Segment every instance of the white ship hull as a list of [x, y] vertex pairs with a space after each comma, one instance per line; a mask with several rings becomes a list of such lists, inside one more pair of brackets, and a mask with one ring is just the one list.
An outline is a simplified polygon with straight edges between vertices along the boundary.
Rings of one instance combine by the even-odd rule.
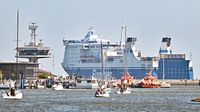
[[[166, 75], [166, 79], [179, 79], [183, 78], [189, 79], [193, 79], [193, 71], [191, 65], [189, 68], [189, 60], [185, 60], [185, 54], [172, 54], [170, 47], [170, 38], [163, 38], [160, 50], [160, 57], [142, 57], [141, 52], [135, 48], [136, 38], [128, 37], [126, 42], [122, 43], [123, 42], [118, 42], [112, 43], [106, 39], [100, 39], [95, 33], [93, 29], [90, 29], [83, 40], [63, 40], [65, 48], [64, 58], [62, 64], [62, 66], [66, 72], [70, 75], [76, 75], [86, 77], [90, 77], [94, 74], [99, 73], [103, 71], [111, 72], [111, 77], [120, 78], [124, 71], [126, 67], [129, 73], [137, 79], [141, 79], [145, 77], [149, 70], [153, 69], [153, 74], [157, 76], [160, 80], [162, 72], [160, 65], [163, 61], [158, 59], [164, 57], [168, 60], [173, 60], [165, 63], [169, 63], [167, 70], [170, 72]], [[183, 73], [179, 73], [179, 72], [181, 68]], [[178, 63], [176, 67], [173, 66]], [[106, 76], [100, 76], [103, 77], [108, 77]], [[189, 69], [184, 69], [187, 67]]]

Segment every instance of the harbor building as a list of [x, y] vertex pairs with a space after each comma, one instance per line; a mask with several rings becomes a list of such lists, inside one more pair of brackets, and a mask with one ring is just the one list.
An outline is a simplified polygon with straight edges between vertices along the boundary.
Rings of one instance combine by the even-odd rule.
[[[2, 78], [2, 80], [7, 79], [5, 80], [12, 79], [19, 79], [21, 75], [22, 78], [33, 77], [35, 72], [36, 70], [37, 72], [36, 67], [37, 69], [39, 65], [37, 64], [39, 63], [37, 63], [21, 62], [21, 61], [17, 63], [13, 61], [8, 61], [4, 62], [0, 62], [1, 80]], [[20, 75], [16, 75], [17, 72]]]

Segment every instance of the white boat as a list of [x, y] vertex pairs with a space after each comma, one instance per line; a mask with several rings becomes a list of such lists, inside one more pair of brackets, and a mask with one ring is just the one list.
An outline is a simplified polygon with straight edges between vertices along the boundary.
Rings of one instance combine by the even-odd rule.
[[3, 91], [1, 92], [3, 92], [2, 95], [4, 99], [13, 100], [18, 100], [22, 99], [22, 97], [23, 93], [21, 91], [17, 90], [15, 92], [15, 96], [11, 96], [10, 90], [9, 92]]
[[80, 89], [94, 89], [99, 88], [99, 83], [98, 85], [97, 79], [93, 78], [90, 79], [82, 80], [77, 81], [75, 88]]
[[191, 101], [196, 102], [200, 102], [200, 97], [198, 97], [196, 98], [191, 100]]
[[[62, 66], [67, 73], [67, 74], [71, 75], [76, 74], [81, 74], [81, 76], [88, 77], [92, 74], [93, 74], [93, 71], [100, 72], [98, 69], [102, 67], [101, 62], [103, 61], [101, 57], [102, 57], [102, 54], [105, 55], [106, 59], [104, 60], [105, 64], [106, 64], [105, 69], [109, 70], [112, 76], [116, 78], [120, 78], [121, 72], [125, 71], [124, 70], [124, 61], [122, 61], [124, 57], [125, 45], [126, 44], [128, 45], [129, 49], [129, 54], [127, 58], [131, 60], [127, 63], [127, 67], [131, 69], [128, 71], [132, 74], [136, 75], [139, 77], [143, 77], [139, 75], [148, 72], [144, 69], [143, 65], [147, 65], [151, 68], [153, 60], [151, 59], [147, 60], [142, 59], [140, 50], [136, 50], [135, 46], [137, 39], [133, 37], [129, 37], [128, 41], [124, 38], [126, 34], [125, 32], [126, 28], [126, 25], [123, 25], [121, 31], [121, 41], [119, 42], [111, 42], [110, 39], [106, 38], [100, 38], [101, 36], [96, 33], [93, 27], [90, 27], [85, 37], [81, 39], [77, 40], [75, 40], [63, 39], [63, 44], [65, 47], [64, 60], [63, 58]], [[101, 51], [101, 44], [103, 48], [103, 53], [100, 53]], [[116, 72], [116, 68], [117, 70], [119, 72]], [[110, 69], [110, 68], [114, 68], [115, 69]]]
[[63, 85], [59, 84], [54, 84], [52, 87], [53, 90], [63, 90]]
[[95, 97], [110, 97], [109, 93], [101, 89], [98, 89], [95, 93]]
[[110, 97], [109, 93], [105, 92], [106, 93], [99, 94], [95, 94], [95, 97]]
[[40, 89], [44, 89], [46, 87], [44, 85], [38, 84], [37, 88]]
[[111, 87], [106, 86], [109, 84], [107, 83], [103, 85], [99, 88], [108, 93], [112, 92], [111, 91]]
[[162, 81], [161, 84], [161, 86], [159, 87], [164, 88], [170, 88], [171, 86], [171, 84], [165, 81]]
[[[121, 77], [121, 73], [124, 72], [125, 63], [127, 68], [129, 68], [129, 73], [134, 75], [134, 77], [138, 79], [142, 79], [149, 70], [149, 68], [154, 68], [155, 73], [159, 71], [158, 79], [161, 79], [161, 75], [163, 75], [159, 73], [162, 71], [162, 64], [158, 64], [162, 62], [162, 57], [165, 57], [168, 64], [168, 66], [164, 67], [168, 70], [167, 79], [181, 79], [186, 76], [189, 79], [193, 79], [193, 71], [192, 60], [185, 60], [186, 54], [173, 54], [171, 48], [171, 38], [167, 37], [163, 38], [161, 43], [159, 53], [159, 57], [155, 56], [153, 57], [147, 56], [143, 57], [141, 50], [136, 49], [137, 38], [131, 36], [127, 37], [126, 29], [128, 28], [124, 24], [121, 28], [121, 41], [113, 42], [109, 39], [101, 36], [96, 33], [93, 27], [90, 27], [85, 37], [77, 40], [72, 38], [70, 39], [63, 39], [63, 45], [65, 46], [64, 57], [62, 64], [62, 66], [66, 72], [70, 75], [78, 74], [83, 77], [88, 77], [95, 72], [100, 72], [100, 68], [102, 67], [101, 62], [105, 62], [104, 68], [110, 72], [112, 77], [119, 79]], [[127, 54], [127, 63], [124, 62], [125, 54]], [[101, 44], [103, 44], [103, 53], [101, 51]], [[105, 56], [104, 60], [101, 58], [102, 54]], [[154, 41], [151, 42], [149, 41], [150, 44], [154, 43]], [[171, 74], [177, 74], [175, 75], [169, 75]]]
[[117, 94], [131, 94], [131, 90], [132, 89], [128, 88], [125, 90], [119, 89], [117, 92]]
[[0, 89], [9, 89], [9, 87], [10, 89], [9, 84], [0, 84]]
[[104, 91], [108, 93], [111, 93], [111, 88], [105, 88]]

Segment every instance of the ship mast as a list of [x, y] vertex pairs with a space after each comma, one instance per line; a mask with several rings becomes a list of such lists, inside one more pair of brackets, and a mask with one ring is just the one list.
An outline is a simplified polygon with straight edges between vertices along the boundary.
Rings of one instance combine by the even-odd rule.
[[123, 37], [123, 30], [124, 26], [122, 24], [121, 29], [121, 35], [120, 46], [122, 50]]
[[17, 37], [16, 44], [16, 77], [15, 77], [17, 80], [18, 76], [18, 59], [19, 53], [18, 49], [19, 45], [18, 46], [19, 40], [19, 8], [17, 11], [17, 26], [16, 39]]
[[125, 44], [125, 74], [129, 73], [128, 72], [127, 63], [127, 47], [126, 43], [127, 37], [127, 32], [126, 31], [127, 27], [128, 26], [124, 25], [124, 30]]
[[101, 61], [102, 67], [101, 65], [102, 69], [101, 73], [102, 77], [102, 81], [104, 78], [104, 63], [103, 50], [103, 45], [101, 40]]
[[163, 82], [164, 80], [165, 74], [164, 61], [164, 54], [163, 56]]

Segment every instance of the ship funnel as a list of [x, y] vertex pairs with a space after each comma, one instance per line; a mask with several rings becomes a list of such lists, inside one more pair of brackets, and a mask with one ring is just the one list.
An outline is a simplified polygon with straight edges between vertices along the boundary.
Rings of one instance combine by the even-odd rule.
[[171, 42], [171, 38], [165, 37], [163, 39], [162, 37], [162, 42], [160, 47], [159, 54], [172, 54], [171, 47], [170, 46]]

